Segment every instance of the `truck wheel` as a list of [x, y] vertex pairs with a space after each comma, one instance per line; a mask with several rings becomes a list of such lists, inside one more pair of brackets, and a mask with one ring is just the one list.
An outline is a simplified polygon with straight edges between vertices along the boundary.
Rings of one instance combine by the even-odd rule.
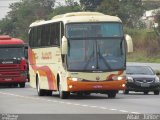
[[20, 83], [19, 86], [20, 84], [20, 88], [24, 88], [25, 87], [25, 83]]

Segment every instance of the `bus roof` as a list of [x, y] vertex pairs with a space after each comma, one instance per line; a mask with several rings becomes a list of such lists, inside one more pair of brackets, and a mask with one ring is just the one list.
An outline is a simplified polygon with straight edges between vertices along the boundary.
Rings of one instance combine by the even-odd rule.
[[38, 20], [34, 22], [30, 25], [30, 27], [39, 26], [44, 24], [48, 24], [51, 23], [58, 22], [62, 21], [65, 25], [66, 23], [85, 22], [121, 22], [120, 18], [119, 18], [115, 16], [106, 15], [102, 13], [96, 12], [71, 12], [73, 13], [68, 13], [55, 16], [50, 20], [44, 21], [46, 20]]
[[20, 44], [25, 44], [24, 41], [16, 38], [11, 38], [10, 36], [6, 35], [0, 35], [0, 45], [8, 45], [15, 44], [13, 45]]

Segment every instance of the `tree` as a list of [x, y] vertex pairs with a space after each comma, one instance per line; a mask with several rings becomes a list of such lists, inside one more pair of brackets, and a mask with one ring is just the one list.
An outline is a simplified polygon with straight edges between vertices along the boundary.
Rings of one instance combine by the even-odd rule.
[[64, 5], [66, 6], [59, 4], [59, 6], [54, 9], [52, 13], [49, 14], [48, 18], [50, 19], [55, 16], [61, 14], [63, 14], [71, 12], [77, 12], [82, 11], [81, 8], [78, 3], [73, 1], [74, 0], [68, 0], [70, 1], [66, 1], [66, 5]]
[[159, 41], [160, 39], [160, 11], [159, 11], [156, 13], [155, 20], [154, 22], [158, 25], [156, 26], [155, 27], [155, 31], [159, 37]]
[[97, 11], [110, 15], [114, 15], [114, 16], [119, 14], [120, 5], [119, 4], [119, 0], [103, 0], [100, 5], [100, 6], [97, 7]]
[[83, 10], [86, 11], [95, 11], [98, 6], [100, 5], [103, 0], [80, 0], [80, 4]]
[[120, 3], [119, 17], [121, 18], [124, 23], [125, 24], [129, 27], [131, 28], [136, 27], [138, 22], [139, 22], [140, 17], [143, 15], [144, 9], [142, 5], [142, 1], [140, 0], [121, 0]]
[[10, 8], [11, 10], [6, 17], [6, 18], [1, 21], [0, 22], [1, 34], [6, 34], [10, 35], [14, 37], [18, 37], [27, 41], [27, 36], [29, 25], [34, 21], [38, 19], [46, 19], [51, 12], [53, 11], [53, 7], [55, 2], [55, 0], [21, 0], [21, 2], [17, 2], [10, 5]]
[[142, 1], [140, 0], [103, 0], [99, 6], [97, 7], [97, 11], [103, 12], [103, 13], [111, 15], [117, 16], [121, 18], [124, 24], [125, 24], [129, 27], [135, 27], [140, 17], [142, 16], [143, 12]]

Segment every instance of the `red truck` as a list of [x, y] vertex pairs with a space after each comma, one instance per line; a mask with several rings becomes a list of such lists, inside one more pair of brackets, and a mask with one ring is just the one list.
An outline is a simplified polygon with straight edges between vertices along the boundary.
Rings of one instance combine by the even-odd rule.
[[28, 80], [28, 48], [27, 44], [24, 43], [24, 41], [16, 38], [12, 38], [9, 36], [4, 35], [0, 36], [0, 85], [4, 85], [3, 84], [10, 86], [8, 87], [15, 86], [17, 87], [19, 84], [19, 87], [24, 88], [25, 86], [25, 84]]

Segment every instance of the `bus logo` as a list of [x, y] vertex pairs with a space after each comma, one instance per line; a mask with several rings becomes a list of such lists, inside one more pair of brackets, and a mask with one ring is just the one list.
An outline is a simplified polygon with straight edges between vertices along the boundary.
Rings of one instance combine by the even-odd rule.
[[97, 81], [101, 79], [100, 78], [98, 75], [96, 78]]

